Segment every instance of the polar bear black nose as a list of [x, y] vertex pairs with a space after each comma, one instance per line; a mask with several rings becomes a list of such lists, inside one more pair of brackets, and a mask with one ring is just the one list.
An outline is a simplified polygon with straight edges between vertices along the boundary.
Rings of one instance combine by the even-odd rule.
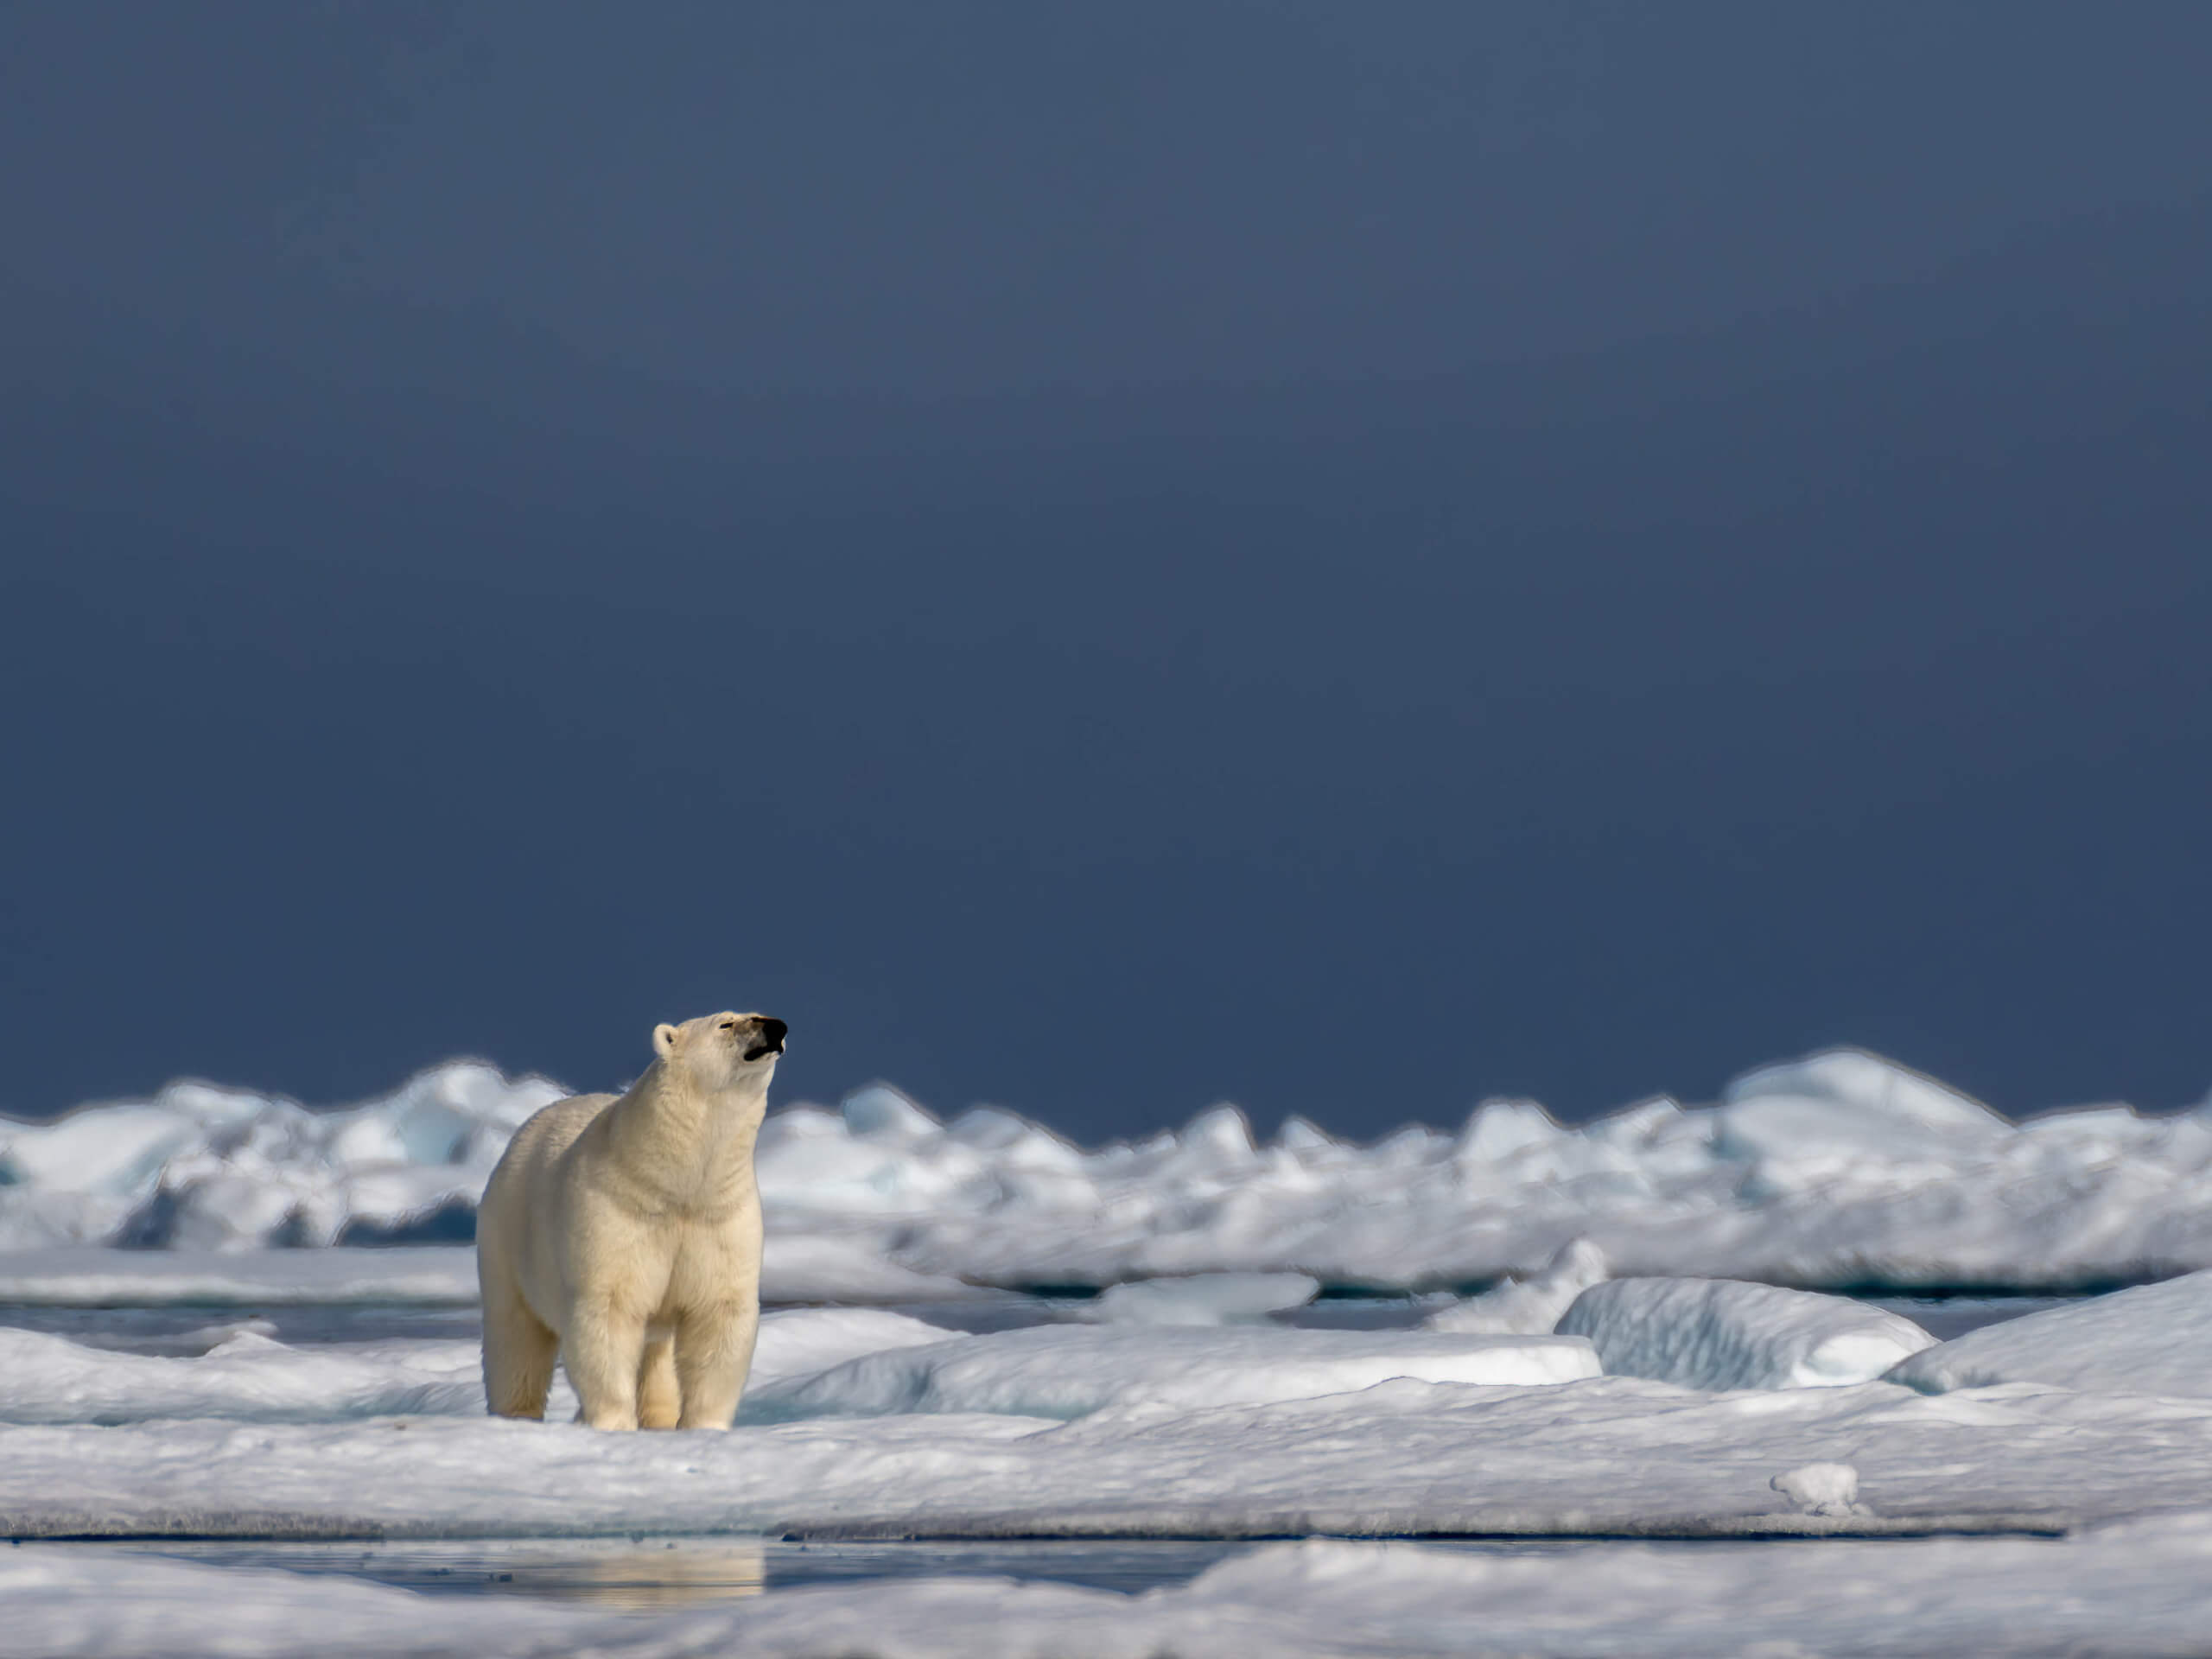
[[763, 1016], [758, 1020], [758, 1034], [761, 1042], [773, 1048], [781, 1049], [789, 1029], [786, 1023], [779, 1020]]

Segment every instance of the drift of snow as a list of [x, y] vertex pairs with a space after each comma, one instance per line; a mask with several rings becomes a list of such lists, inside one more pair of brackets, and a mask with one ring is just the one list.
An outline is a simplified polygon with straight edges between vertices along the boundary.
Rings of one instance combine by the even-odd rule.
[[1558, 1323], [1558, 1332], [1590, 1338], [1608, 1374], [1642, 1376], [1702, 1389], [1830, 1387], [1871, 1381], [1936, 1340], [1909, 1319], [1847, 1299], [1725, 1280], [1631, 1278], [1603, 1282], [1581, 1294]]
[[1455, 1332], [1509, 1334], [1540, 1334], [1553, 1332], [1582, 1292], [1605, 1281], [1608, 1269], [1603, 1251], [1589, 1240], [1578, 1238], [1566, 1245], [1541, 1272], [1527, 1276], [1511, 1278], [1488, 1291], [1437, 1311], [1424, 1321], [1424, 1329]]
[[[1307, 1332], [1271, 1327], [1230, 1332], [1058, 1325], [969, 1337], [881, 1309], [826, 1308], [772, 1313], [762, 1319], [742, 1416], [746, 1422], [898, 1412], [976, 1412], [1065, 1419], [1114, 1406], [1254, 1403], [1334, 1394], [1402, 1376], [1497, 1385], [1555, 1382], [1598, 1374], [1589, 1344], [1570, 1338], [1453, 1338], [1408, 1332]], [[323, 1422], [386, 1415], [479, 1415], [486, 1410], [477, 1341], [403, 1340], [292, 1346], [252, 1332], [211, 1330], [212, 1346], [194, 1358], [133, 1355], [85, 1346], [60, 1337], [0, 1326], [0, 1423], [109, 1425], [197, 1416], [268, 1422]], [[548, 1413], [560, 1420], [574, 1408], [563, 1389]]]
[[2180, 1396], [2212, 1396], [2212, 1273], [2199, 1273], [2157, 1285], [2142, 1287], [1990, 1326], [1916, 1353], [1888, 1372], [1891, 1380], [1932, 1394], [2011, 1382], [2051, 1384], [2084, 1390], [2120, 1390]]
[[1104, 1323], [1201, 1326], [1262, 1321], [1273, 1313], [1301, 1306], [1311, 1301], [1321, 1287], [1316, 1280], [1301, 1274], [1230, 1274], [1190, 1275], [1129, 1282], [1110, 1287], [1080, 1312], [1085, 1319]]
[[1571, 1338], [1457, 1337], [1422, 1332], [1314, 1331], [1279, 1328], [1191, 1329], [1049, 1325], [911, 1346], [859, 1357], [812, 1377], [749, 1393], [743, 1413], [747, 1421], [916, 1413], [991, 1413], [1066, 1420], [1113, 1408], [1158, 1407], [1186, 1409], [1267, 1403], [1357, 1391], [1398, 1378], [1496, 1386], [1554, 1383], [1599, 1376], [1598, 1358], [1587, 1344]]
[[[949, 1292], [961, 1283], [1089, 1285], [1211, 1273], [1301, 1273], [1327, 1284], [1447, 1289], [1532, 1273], [1572, 1239], [1587, 1237], [1624, 1275], [1718, 1274], [1797, 1287], [2070, 1288], [2212, 1267], [2212, 1106], [2164, 1117], [2110, 1106], [2011, 1122], [1963, 1096], [1873, 1055], [1843, 1049], [1746, 1074], [1710, 1107], [1650, 1100], [1580, 1128], [1561, 1127], [1530, 1102], [1489, 1102], [1455, 1134], [1410, 1126], [1366, 1147], [1336, 1140], [1294, 1119], [1273, 1144], [1258, 1145], [1234, 1109], [1206, 1111], [1179, 1132], [1087, 1151], [1006, 1110], [979, 1109], [944, 1123], [884, 1084], [857, 1091], [835, 1110], [800, 1104], [772, 1112], [762, 1131], [758, 1166], [772, 1243], [795, 1298], [892, 1300]], [[339, 1113], [207, 1084], [175, 1084], [149, 1101], [86, 1109], [51, 1125], [0, 1122], [0, 1247], [110, 1243], [206, 1249], [464, 1237], [486, 1175], [516, 1124], [561, 1090], [459, 1062], [423, 1074], [391, 1095]]]
[[291, 1348], [251, 1332], [231, 1336], [199, 1358], [154, 1357], [87, 1348], [54, 1336], [0, 1326], [0, 1422], [115, 1424], [181, 1417], [237, 1417], [259, 1421], [328, 1421], [335, 1419], [483, 1409], [478, 1344], [472, 1342], [364, 1344], [336, 1348]]

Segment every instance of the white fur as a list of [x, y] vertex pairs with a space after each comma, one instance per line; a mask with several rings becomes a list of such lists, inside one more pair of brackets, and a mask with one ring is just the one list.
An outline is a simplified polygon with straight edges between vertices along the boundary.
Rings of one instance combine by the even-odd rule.
[[484, 1374], [489, 1409], [497, 1415], [542, 1418], [556, 1350], [582, 1404], [580, 1420], [596, 1428], [729, 1427], [740, 1400], [757, 1335], [762, 1225], [753, 1155], [778, 1051], [749, 1061], [745, 1052], [782, 1032], [780, 1022], [723, 1013], [655, 1030], [656, 1061], [624, 1096], [579, 1096], [542, 1109], [519, 1128], [491, 1178], [478, 1213], [478, 1263], [484, 1314]]

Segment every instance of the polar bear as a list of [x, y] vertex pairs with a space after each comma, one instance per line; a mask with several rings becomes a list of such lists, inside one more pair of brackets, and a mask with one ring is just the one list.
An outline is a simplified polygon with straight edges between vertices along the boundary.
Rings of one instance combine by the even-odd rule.
[[478, 1213], [477, 1255], [484, 1323], [483, 1366], [488, 1407], [494, 1415], [542, 1418], [557, 1351], [581, 1402], [580, 1420], [598, 1429], [730, 1427], [755, 1346], [763, 1231], [753, 1158], [768, 1084], [789, 1029], [782, 1020], [723, 1012], [654, 1030], [655, 1060], [624, 1096], [580, 1096], [546, 1106], [521, 1125], [491, 1177]]

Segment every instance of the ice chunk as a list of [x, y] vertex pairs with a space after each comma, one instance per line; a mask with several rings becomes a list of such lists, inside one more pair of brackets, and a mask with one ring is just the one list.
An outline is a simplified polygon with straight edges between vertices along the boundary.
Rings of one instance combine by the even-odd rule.
[[175, 1417], [228, 1417], [264, 1421], [318, 1421], [403, 1413], [480, 1413], [484, 1408], [476, 1342], [406, 1342], [313, 1349], [290, 1348], [251, 1332], [232, 1335], [200, 1358], [157, 1357], [92, 1349], [43, 1333], [0, 1326], [0, 1420], [10, 1422], [115, 1424]]
[[1929, 1394], [2014, 1382], [2183, 1396], [2212, 1395], [2212, 1272], [2198, 1272], [2160, 1284], [2137, 1287], [1980, 1329], [1904, 1358], [1888, 1374], [1891, 1379]]
[[1885, 1058], [1858, 1048], [1842, 1047], [1818, 1052], [1799, 1060], [1758, 1068], [1734, 1079], [1723, 1092], [1723, 1103], [1733, 1106], [1764, 1100], [1794, 1100], [1811, 1102], [1936, 1133], [1977, 1138], [2006, 1128], [2003, 1119], [1974, 1099]]
[[1318, 1281], [1303, 1274], [1228, 1273], [1179, 1276], [1129, 1282], [1109, 1287], [1082, 1313], [1091, 1322], [1160, 1325], [1206, 1326], [1262, 1321], [1274, 1313], [1301, 1306], [1312, 1300], [1320, 1287]]
[[887, 1084], [873, 1084], [846, 1096], [840, 1109], [847, 1130], [855, 1138], [898, 1143], [910, 1143], [931, 1138], [943, 1131], [937, 1119], [901, 1091]]
[[1110, 1407], [1151, 1406], [1187, 1409], [1294, 1400], [1363, 1389], [1395, 1379], [1499, 1385], [1555, 1383], [1598, 1376], [1598, 1359], [1587, 1343], [1569, 1338], [1452, 1336], [1422, 1332], [1364, 1332], [1251, 1327], [1202, 1330], [1058, 1325], [1007, 1332], [869, 1355], [796, 1382], [771, 1386], [747, 1396], [745, 1418], [762, 1421], [830, 1415], [976, 1412], [1070, 1420]]
[[1457, 1144], [1456, 1154], [1462, 1161], [1494, 1163], [1530, 1147], [1541, 1145], [1567, 1134], [1538, 1102], [1516, 1099], [1492, 1099], [1483, 1102], [1467, 1121]]
[[1544, 1268], [1525, 1278], [1511, 1278], [1488, 1291], [1437, 1311], [1424, 1320], [1424, 1329], [1462, 1333], [1539, 1334], [1551, 1332], [1582, 1292], [1606, 1279], [1608, 1268], [1603, 1249], [1585, 1237], [1566, 1243]]
[[903, 1347], [944, 1343], [950, 1334], [944, 1328], [904, 1315], [870, 1307], [795, 1309], [763, 1316], [747, 1386], [753, 1389], [789, 1378], [809, 1376], [860, 1356]]
[[1864, 1515], [1872, 1513], [1857, 1502], [1859, 1471], [1849, 1464], [1825, 1462], [1808, 1465], [1774, 1478], [1770, 1485], [1805, 1514], [1824, 1516]]
[[1904, 1317], [1846, 1299], [1725, 1280], [1630, 1278], [1598, 1285], [1579, 1296], [1555, 1328], [1592, 1340], [1608, 1374], [1642, 1376], [1705, 1390], [1833, 1387], [1878, 1378], [1907, 1356], [1932, 1344], [1935, 1338]]
[[1960, 1158], [1986, 1151], [2012, 1131], [2005, 1120], [1974, 1100], [1876, 1055], [1855, 1049], [1838, 1049], [1747, 1073], [1728, 1086], [1718, 1117], [1717, 1151], [1753, 1165], [1749, 1188], [1753, 1198], [1808, 1191], [1826, 1183], [1861, 1179], [1888, 1171], [1910, 1181], [1946, 1173]]

